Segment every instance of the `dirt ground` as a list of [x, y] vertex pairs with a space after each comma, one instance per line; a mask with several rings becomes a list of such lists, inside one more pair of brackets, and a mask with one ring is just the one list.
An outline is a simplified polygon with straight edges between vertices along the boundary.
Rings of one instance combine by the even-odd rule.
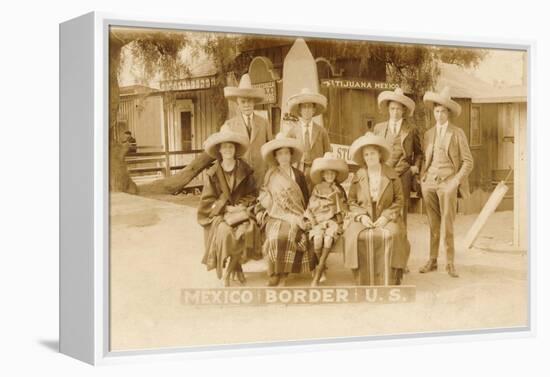
[[[180, 303], [181, 288], [220, 288], [221, 284], [213, 271], [208, 272], [200, 262], [203, 254], [203, 231], [196, 221], [197, 196], [185, 195], [146, 198], [119, 193], [111, 195], [111, 247], [110, 251], [111, 281], [111, 347], [112, 351], [157, 348], [347, 337], [528, 326], [528, 260], [526, 252], [512, 249], [513, 220], [511, 211], [494, 213], [471, 250], [458, 247], [476, 215], [458, 216], [455, 227], [456, 256], [454, 261], [461, 278], [452, 279], [444, 271], [444, 256], [440, 257], [439, 271], [424, 275], [417, 271], [428, 257], [429, 234], [426, 218], [421, 215], [409, 215], [409, 237], [412, 248], [409, 265], [411, 272], [405, 276], [404, 284], [416, 286], [416, 302], [389, 304], [356, 303], [352, 304], [239, 306], [185, 306]], [[353, 285], [351, 272], [343, 268], [341, 254], [330, 255], [327, 286]], [[245, 265], [249, 286], [266, 286], [265, 265], [260, 261]], [[289, 286], [309, 285], [310, 276], [296, 274], [288, 282]]]

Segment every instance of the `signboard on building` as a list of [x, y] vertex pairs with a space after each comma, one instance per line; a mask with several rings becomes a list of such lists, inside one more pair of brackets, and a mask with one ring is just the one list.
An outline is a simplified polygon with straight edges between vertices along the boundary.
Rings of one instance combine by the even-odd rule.
[[357, 79], [352, 78], [348, 79], [321, 79], [321, 86], [327, 88], [357, 89], [360, 90], [393, 90], [400, 86], [396, 83], [376, 81], [361, 79]]
[[268, 81], [270, 82], [259, 83], [251, 85], [256, 88], [260, 88], [264, 89], [264, 100], [259, 103], [264, 104], [273, 104], [277, 103], [277, 88], [276, 81]]
[[332, 150], [333, 152], [338, 158], [343, 159], [349, 164], [354, 164], [354, 163], [351, 159], [350, 161], [349, 150], [350, 146], [346, 145], [331, 143]]
[[214, 75], [210, 77], [203, 77], [191, 78], [172, 80], [161, 81], [160, 86], [161, 90], [193, 90], [208, 89], [216, 85], [216, 79]]

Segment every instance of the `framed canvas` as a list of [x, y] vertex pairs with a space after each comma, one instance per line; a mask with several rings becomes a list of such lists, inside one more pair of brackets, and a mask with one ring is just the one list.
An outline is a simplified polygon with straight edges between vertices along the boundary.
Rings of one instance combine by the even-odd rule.
[[91, 13], [60, 24], [60, 352], [92, 364], [142, 360], [377, 345], [383, 342], [417, 342], [532, 335], [531, 268], [534, 250], [530, 247], [529, 157], [532, 153], [530, 111], [532, 41], [464, 40], [346, 30], [293, 30], [275, 26], [256, 29], [241, 26]]

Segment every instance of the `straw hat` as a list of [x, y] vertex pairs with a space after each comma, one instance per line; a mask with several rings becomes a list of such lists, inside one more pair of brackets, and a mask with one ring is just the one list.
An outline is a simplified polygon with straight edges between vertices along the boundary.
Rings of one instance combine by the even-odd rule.
[[364, 147], [366, 146], [373, 145], [378, 146], [381, 154], [381, 162], [383, 163], [388, 160], [391, 152], [390, 146], [387, 142], [384, 137], [375, 134], [371, 132], [369, 132], [355, 140], [350, 147], [349, 152], [350, 158], [356, 163], [361, 166], [365, 166], [365, 162], [362, 153]]
[[223, 129], [222, 130], [211, 135], [207, 138], [203, 145], [205, 152], [210, 156], [215, 159], [220, 158], [219, 148], [221, 143], [230, 142], [234, 144], [236, 149], [235, 156], [237, 158], [243, 155], [247, 150], [249, 146], [249, 143], [246, 135]]
[[224, 97], [230, 100], [235, 100], [239, 97], [244, 98], [249, 98], [253, 99], [257, 102], [260, 102], [264, 100], [264, 90], [261, 88], [256, 88], [252, 87], [250, 76], [248, 74], [244, 74], [241, 78], [240, 82], [238, 87], [234, 87], [228, 86], [224, 88]]
[[292, 159], [291, 163], [298, 163], [301, 159], [303, 151], [301, 144], [296, 138], [289, 137], [284, 133], [278, 133], [275, 138], [261, 147], [261, 155], [265, 162], [271, 165], [278, 165], [275, 159], [274, 152], [279, 149], [284, 147], [292, 149]]
[[447, 85], [439, 93], [437, 92], [427, 91], [424, 96], [423, 100], [425, 104], [428, 109], [433, 109], [434, 105], [441, 105], [449, 109], [451, 116], [456, 117], [460, 115], [461, 111], [461, 107], [458, 103], [451, 99], [450, 93], [450, 89]]
[[322, 114], [326, 110], [327, 104], [327, 98], [323, 95], [319, 93], [315, 92], [308, 88], [303, 88], [300, 93], [294, 95], [290, 97], [287, 102], [289, 112], [299, 115], [299, 104], [312, 103], [316, 105], [315, 116]]
[[349, 174], [348, 166], [345, 160], [338, 158], [331, 152], [326, 152], [322, 158], [316, 158], [313, 162], [310, 172], [310, 176], [311, 180], [314, 184], [318, 184], [322, 181], [322, 177], [323, 171], [330, 170], [335, 171], [337, 175], [336, 178], [336, 182], [340, 183], [346, 180]]
[[379, 94], [378, 99], [378, 105], [380, 109], [387, 109], [387, 107], [391, 101], [397, 102], [401, 104], [407, 108], [408, 112], [408, 116], [412, 116], [414, 112], [415, 108], [415, 102], [410, 98], [406, 96], [401, 88], [397, 88], [393, 91], [384, 91]]

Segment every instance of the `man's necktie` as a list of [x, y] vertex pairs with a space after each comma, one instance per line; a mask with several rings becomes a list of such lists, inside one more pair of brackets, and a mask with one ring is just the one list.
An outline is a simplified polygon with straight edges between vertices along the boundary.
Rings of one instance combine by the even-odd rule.
[[310, 141], [309, 125], [306, 125], [306, 128], [304, 136], [304, 160], [306, 163], [310, 163], [310, 148], [311, 150]]
[[246, 123], [245, 121], [249, 139], [251, 136], [251, 117], [252, 116], [248, 115], [245, 117], [246, 121]]
[[442, 126], [438, 126], [437, 129], [437, 133], [436, 142], [437, 146], [441, 147], [442, 146], [443, 138], [443, 128]]

